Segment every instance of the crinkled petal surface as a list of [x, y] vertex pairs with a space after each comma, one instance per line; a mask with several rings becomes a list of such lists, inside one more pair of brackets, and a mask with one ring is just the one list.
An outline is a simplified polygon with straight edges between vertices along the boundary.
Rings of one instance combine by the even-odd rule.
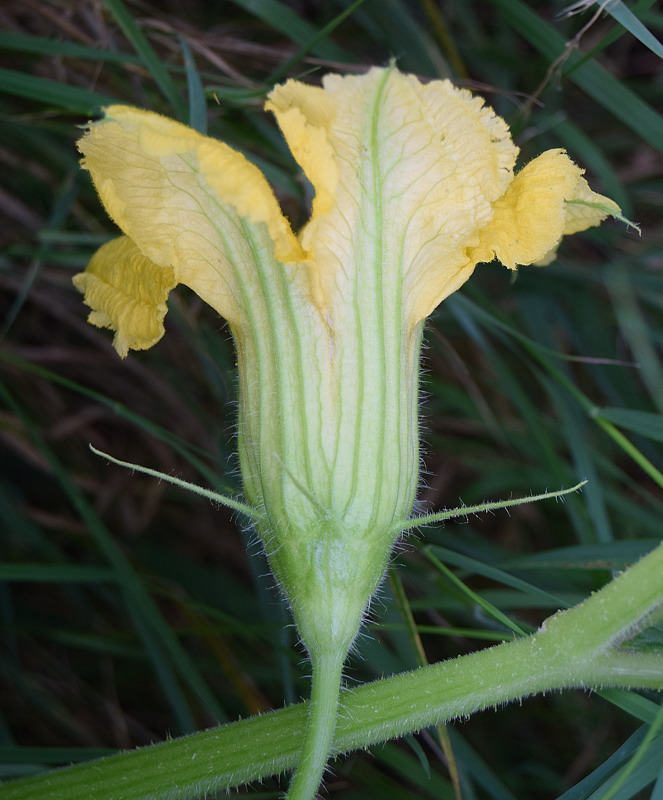
[[86, 304], [92, 308], [88, 321], [94, 325], [116, 331], [113, 345], [122, 358], [126, 357], [129, 349], [149, 349], [162, 337], [164, 332], [163, 321], [167, 310], [166, 301], [169, 293], [176, 283], [172, 268], [158, 266], [143, 255], [130, 238], [122, 236], [108, 242], [95, 253], [85, 272], [76, 275], [73, 280], [77, 288], [84, 293]]
[[201, 135], [186, 126], [153, 113], [122, 106], [107, 108], [105, 119], [93, 125], [79, 143], [86, 167], [109, 214], [145, 257], [160, 267], [173, 269], [176, 282], [188, 285], [231, 322], [240, 323], [248, 316], [252, 288], [249, 284], [255, 279], [256, 262], [297, 261], [302, 257], [301, 249], [262, 173], [242, 155], [223, 143]]
[[489, 261], [496, 257], [508, 268], [515, 269], [518, 265], [545, 264], [553, 260], [562, 236], [580, 231], [598, 224], [610, 214], [619, 214], [619, 207], [607, 198], [592, 192], [582, 175], [583, 171], [571, 161], [562, 149], [549, 150], [533, 160], [518, 173], [503, 196], [495, 204], [495, 212], [492, 220], [481, 233], [481, 244], [472, 251], [472, 258], [478, 261]]
[[584, 178], [579, 178], [573, 197], [567, 199], [565, 206], [566, 215], [563, 235], [570, 235], [598, 225], [608, 216], [621, 217], [621, 210], [615, 202], [608, 198], [592, 191], [587, 182]]
[[397, 297], [404, 300], [404, 313], [411, 327], [428, 315], [439, 302], [466, 280], [475, 265], [468, 258], [468, 250], [479, 242], [479, 231], [492, 220], [492, 205], [508, 188], [517, 153], [504, 122], [479, 99], [443, 80], [424, 84], [393, 69], [374, 69], [363, 76], [325, 76], [322, 90], [292, 80], [273, 89], [266, 107], [274, 112], [290, 147], [316, 191], [312, 219], [300, 236], [304, 248], [311, 253], [327, 301], [333, 310], [352, 297], [360, 301], [360, 283], [378, 281], [386, 303]]
[[[504, 121], [480, 99], [441, 80], [425, 84], [392, 68], [371, 70], [363, 76], [325, 76], [322, 89], [291, 80], [273, 90], [265, 107], [273, 112], [293, 153], [315, 189], [311, 220], [295, 237], [262, 173], [239, 152], [186, 126], [153, 113], [123, 106], [110, 106], [104, 119], [92, 125], [78, 145], [105, 207], [136, 249], [128, 256], [125, 245], [115, 245], [98, 257], [89, 279], [79, 281], [93, 310], [91, 321], [111, 327], [132, 323], [117, 336], [118, 347], [147, 347], [162, 327], [164, 293], [179, 282], [189, 286], [230, 322], [235, 331], [272, 323], [283, 310], [311, 304], [323, 317], [334, 342], [332, 352], [348, 359], [357, 347], [390, 349], [405, 331], [411, 331], [470, 276], [477, 263], [498, 257], [507, 267], [551, 261], [563, 235], [581, 231], [620, 211], [614, 203], [590, 190], [579, 169], [562, 150], [552, 150], [535, 159], [514, 177], [517, 152]], [[142, 333], [136, 322], [146, 310], [144, 282], [148, 273], [157, 288], [152, 320]], [[140, 277], [121, 282], [124, 266], [141, 262]], [[124, 292], [130, 315], [120, 313], [113, 303]]]

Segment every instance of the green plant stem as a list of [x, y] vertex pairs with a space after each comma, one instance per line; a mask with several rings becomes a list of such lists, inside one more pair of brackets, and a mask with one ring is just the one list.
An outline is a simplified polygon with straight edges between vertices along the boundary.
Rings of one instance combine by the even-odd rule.
[[[343, 692], [331, 750], [332, 756], [400, 736], [408, 732], [540, 692], [564, 688], [617, 687], [663, 689], [663, 655], [622, 651], [618, 644], [646, 625], [647, 618], [663, 601], [663, 544], [579, 605], [551, 616], [535, 634], [464, 656]], [[0, 788], [1, 800], [109, 800], [187, 800], [265, 777], [294, 767], [301, 753], [308, 706], [301, 704], [161, 744], [9, 783]]]
[[339, 652], [335, 651], [312, 655], [313, 672], [308, 715], [301, 755], [287, 796], [289, 800], [310, 800], [314, 798], [321, 782], [330, 752], [337, 717], [342, 669], [346, 653], [344, 649]]

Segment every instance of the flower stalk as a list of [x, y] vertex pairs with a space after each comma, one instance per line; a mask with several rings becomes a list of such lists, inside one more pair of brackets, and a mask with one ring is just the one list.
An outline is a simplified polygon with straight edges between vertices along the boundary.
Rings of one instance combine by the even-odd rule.
[[322, 779], [332, 745], [337, 717], [342, 669], [346, 654], [341, 648], [324, 653], [311, 655], [313, 669], [311, 695], [301, 751], [298, 758], [296, 771], [289, 788], [288, 795], [289, 800], [307, 800], [315, 796]]

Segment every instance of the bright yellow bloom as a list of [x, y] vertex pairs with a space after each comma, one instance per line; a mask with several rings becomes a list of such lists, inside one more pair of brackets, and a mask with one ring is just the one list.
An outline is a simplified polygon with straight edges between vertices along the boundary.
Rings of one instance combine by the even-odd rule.
[[262, 515], [256, 526], [313, 661], [315, 675], [308, 750], [302, 755], [303, 772], [314, 776], [293, 784], [293, 797], [314, 793], [329, 745], [341, 666], [370, 599], [383, 574], [393, 543], [412, 510], [418, 479], [418, 385], [419, 351], [424, 321], [438, 304], [467, 280], [478, 262], [497, 258], [509, 268], [552, 259], [562, 236], [597, 224], [619, 207], [590, 190], [580, 171], [561, 150], [548, 151], [514, 175], [517, 153], [505, 122], [480, 100], [444, 81], [421, 82], [392, 69], [373, 69], [361, 77], [326, 76], [320, 89], [293, 80], [272, 90], [265, 107], [274, 113], [291, 150], [315, 190], [310, 222], [295, 236], [262, 173], [235, 149], [158, 115], [122, 106], [112, 106], [81, 140], [80, 149], [104, 206], [125, 235], [103, 246], [75, 282], [92, 308], [91, 323], [116, 330], [114, 344], [120, 354], [153, 346], [162, 335], [168, 293], [180, 282], [190, 287], [229, 321], [237, 351], [240, 386], [238, 448], [246, 498]]
[[417, 384], [419, 347], [424, 320], [442, 300], [465, 282], [479, 262], [497, 257], [509, 268], [551, 259], [563, 234], [585, 229], [620, 211], [613, 202], [590, 191], [580, 169], [560, 150], [547, 151], [514, 176], [517, 152], [504, 121], [479, 99], [440, 80], [424, 84], [393, 69], [374, 69], [361, 77], [326, 76], [321, 89], [292, 80], [272, 90], [265, 108], [273, 112], [293, 153], [315, 190], [310, 222], [295, 236], [263, 174], [236, 150], [156, 114], [122, 106], [110, 107], [79, 144], [103, 205], [125, 235], [103, 246], [75, 282], [92, 308], [90, 322], [116, 330], [114, 345], [120, 354], [150, 347], [161, 338], [168, 294], [180, 282], [190, 287], [229, 321], [237, 349], [240, 378], [239, 452], [247, 500], [266, 514], [260, 530], [277, 577], [285, 589], [309, 650], [330, 639], [347, 647], [385, 567], [397, 524], [410, 515], [418, 478]]

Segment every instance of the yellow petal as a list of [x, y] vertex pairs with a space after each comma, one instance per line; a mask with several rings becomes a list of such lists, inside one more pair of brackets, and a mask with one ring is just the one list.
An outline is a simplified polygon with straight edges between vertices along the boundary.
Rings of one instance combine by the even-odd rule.
[[615, 202], [608, 198], [592, 191], [584, 178], [580, 178], [573, 197], [568, 199], [565, 205], [566, 216], [563, 234], [570, 235], [598, 225], [608, 216], [621, 218], [621, 209]]
[[164, 335], [163, 320], [167, 310], [166, 301], [169, 293], [176, 283], [173, 270], [169, 267], [158, 266], [143, 255], [129, 237], [122, 236], [108, 242], [95, 253], [86, 270], [73, 278], [74, 285], [85, 295], [84, 302], [92, 308], [88, 321], [96, 326], [116, 331], [113, 345], [122, 358], [126, 357], [129, 349], [149, 349]]
[[298, 261], [303, 253], [262, 173], [242, 155], [223, 143], [203, 136], [188, 127], [156, 114], [122, 106], [107, 108], [105, 119], [93, 125], [78, 145], [101, 199], [112, 218], [133, 241], [144, 256], [161, 267], [173, 267], [176, 282], [185, 283], [230, 321], [237, 322], [245, 318], [246, 271], [256, 259], [256, 249], [270, 249], [268, 260]]
[[306, 85], [294, 80], [290, 80], [272, 91], [264, 109], [274, 112], [291, 152], [304, 171], [315, 190], [312, 212], [313, 216], [329, 213], [332, 209], [336, 198], [338, 182], [338, 171], [328, 133], [335, 117], [336, 105], [331, 97], [321, 88]]
[[481, 244], [472, 251], [472, 258], [479, 261], [489, 261], [496, 256], [507, 268], [514, 269], [519, 265], [548, 263], [553, 260], [563, 235], [577, 232], [598, 224], [610, 214], [619, 214], [619, 207], [607, 198], [592, 192], [582, 175], [583, 171], [571, 161], [563, 150], [557, 149], [545, 152], [525, 166], [516, 176], [504, 195], [495, 204], [495, 213], [490, 223], [481, 233]]
[[[325, 76], [322, 91], [291, 80], [271, 93], [267, 107], [274, 112], [293, 153], [316, 190], [312, 220], [299, 236], [319, 272], [324, 297], [332, 310], [356, 304], [369, 312], [367, 302], [391, 304], [405, 300], [404, 315], [412, 326], [428, 314], [443, 298], [465, 281], [475, 265], [468, 262], [467, 249], [478, 243], [478, 231], [492, 219], [492, 203], [506, 190], [517, 154], [505, 123], [478, 99], [442, 80], [424, 84], [393, 69], [373, 69], [364, 76]], [[370, 287], [379, 286], [382, 297], [372, 296]]]

